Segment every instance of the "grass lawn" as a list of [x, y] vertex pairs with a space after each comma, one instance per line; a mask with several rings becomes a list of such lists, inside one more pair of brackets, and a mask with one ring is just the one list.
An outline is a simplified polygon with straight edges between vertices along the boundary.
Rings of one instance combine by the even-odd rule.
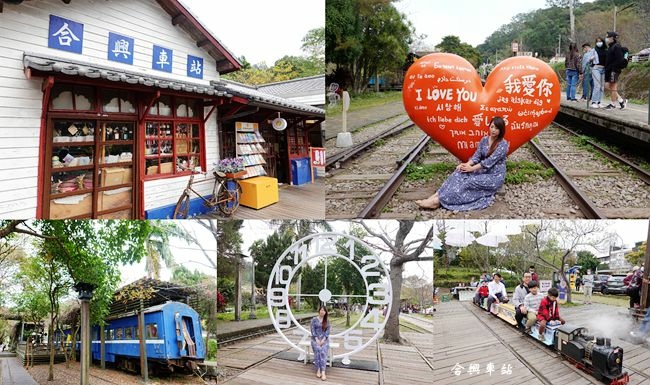
[[[629, 297], [625, 295], [603, 295], [599, 293], [592, 293], [592, 303], [598, 303], [610, 305], [619, 307], [628, 308], [629, 304]], [[582, 304], [584, 297], [583, 293], [572, 292], [572, 302], [575, 303]]]
[[[388, 91], [376, 93], [374, 92], [369, 92], [359, 95], [351, 95], [350, 102], [349, 112], [382, 105], [388, 103], [402, 100], [402, 95], [401, 91]], [[342, 112], [342, 102], [339, 102], [337, 106], [333, 107], [326, 106], [326, 117], [330, 117], [340, 115]]]
[[[227, 322], [233, 321], [235, 316], [234, 312], [225, 312], [221, 313], [217, 313], [217, 325], [222, 321]], [[269, 318], [268, 309], [266, 306], [258, 306], [255, 313], [258, 319]], [[250, 310], [242, 310], [241, 317], [242, 320], [249, 320]], [[310, 309], [298, 311], [292, 309], [293, 314], [300, 314], [309, 313], [313, 311]]]

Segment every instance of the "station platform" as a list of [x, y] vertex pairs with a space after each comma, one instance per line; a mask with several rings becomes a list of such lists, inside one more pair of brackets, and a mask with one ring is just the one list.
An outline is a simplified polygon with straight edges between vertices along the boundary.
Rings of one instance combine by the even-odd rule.
[[38, 385], [36, 381], [32, 378], [22, 365], [20, 361], [17, 357], [8, 357], [2, 356], [0, 359], [0, 385]]
[[[617, 139], [625, 140], [625, 142], [644, 146], [650, 149], [650, 134], [649, 115], [648, 105], [642, 105], [629, 102], [624, 110], [619, 108], [610, 110], [602, 108], [597, 109], [588, 107], [587, 102], [582, 100], [574, 101], [567, 101], [564, 91], [561, 98], [561, 103], [560, 112], [555, 120], [562, 122], [563, 119], [587, 121], [596, 127], [600, 127], [604, 131], [612, 131], [622, 135]], [[607, 106], [610, 102], [609, 98], [603, 98], [601, 102], [601, 106]]]
[[[347, 131], [352, 132], [367, 125], [401, 114], [406, 114], [403, 103], [400, 99], [400, 101], [390, 102], [383, 105], [371, 107], [360, 110], [353, 111], [347, 113]], [[338, 114], [333, 116], [327, 116], [322, 125], [325, 135], [326, 140], [336, 137], [338, 133], [342, 132], [342, 115]]]

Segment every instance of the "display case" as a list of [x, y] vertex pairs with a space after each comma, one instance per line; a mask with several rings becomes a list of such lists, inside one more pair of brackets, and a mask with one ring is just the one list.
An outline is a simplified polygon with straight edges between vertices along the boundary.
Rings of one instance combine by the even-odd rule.
[[236, 156], [244, 159], [244, 165], [247, 172], [245, 178], [268, 175], [265, 169], [266, 162], [263, 155], [266, 152], [263, 145], [265, 141], [261, 134], [257, 123], [235, 122], [236, 149]]
[[[51, 123], [51, 134], [48, 145], [50, 162], [46, 166], [46, 174], [50, 182], [49, 190], [45, 191], [46, 200], [45, 216], [51, 219], [78, 218], [116, 218], [131, 217], [133, 212], [133, 155], [135, 128], [135, 122], [100, 122], [92, 120], [53, 119]], [[129, 193], [121, 196], [119, 200], [110, 206], [102, 205], [102, 196], [116, 189], [128, 189]]]

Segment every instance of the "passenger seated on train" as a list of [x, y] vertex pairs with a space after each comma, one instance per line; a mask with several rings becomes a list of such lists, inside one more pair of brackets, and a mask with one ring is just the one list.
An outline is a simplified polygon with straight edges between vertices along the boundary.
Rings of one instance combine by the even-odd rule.
[[486, 281], [481, 281], [481, 282], [478, 286], [475, 292], [474, 301], [477, 305], [481, 306], [482, 303], [484, 298], [488, 297], [488, 285]]
[[547, 323], [551, 321], [558, 320], [563, 324], [565, 324], [565, 320], [560, 317], [559, 306], [557, 302], [558, 292], [557, 288], [552, 287], [547, 291], [547, 296], [543, 298], [538, 309], [537, 318], [540, 324], [539, 329], [539, 339], [542, 340], [544, 339], [544, 335]]
[[528, 286], [530, 292], [525, 296], [523, 304], [522, 312], [526, 317], [526, 322], [525, 326], [526, 330], [526, 333], [530, 332], [530, 328], [534, 325], [537, 320], [537, 311], [544, 296], [539, 292], [538, 282], [534, 281], [531, 281]]
[[498, 272], [493, 275], [493, 279], [488, 285], [488, 294], [487, 313], [490, 313], [491, 304], [503, 302], [504, 303], [508, 302], [507, 292], [504, 285], [501, 281], [502, 277]]
[[516, 287], [514, 292], [512, 301], [515, 308], [516, 315], [515, 313], [516, 326], [519, 328], [523, 328], [521, 323], [525, 315], [522, 311], [524, 299], [529, 292], [529, 283], [531, 279], [531, 273], [526, 272], [523, 277], [523, 282]]

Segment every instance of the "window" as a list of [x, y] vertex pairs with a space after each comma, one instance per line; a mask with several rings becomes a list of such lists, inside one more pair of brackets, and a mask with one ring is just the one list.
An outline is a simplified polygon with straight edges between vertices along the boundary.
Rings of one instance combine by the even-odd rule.
[[203, 167], [203, 122], [198, 112], [200, 108], [199, 102], [193, 99], [181, 98], [161, 98], [151, 108], [145, 124], [145, 141], [144, 146], [145, 168], [145, 176], [150, 178], [188, 173], [198, 167]]
[[116, 328], [115, 338], [118, 339], [123, 339], [123, 330], [122, 328], [118, 328], [117, 330]]
[[146, 324], [147, 328], [147, 339], [159, 339], [158, 334], [158, 328], [156, 323]]
[[133, 339], [133, 328], [131, 327], [127, 327], [129, 328], [125, 328], [125, 339]]
[[116, 339], [113, 337], [115, 337], [115, 333], [114, 329], [110, 329], [109, 332], [109, 336], [108, 340], [112, 340]]
[[96, 111], [95, 88], [86, 86], [80, 86], [76, 85], [72, 86], [66, 85], [57, 85], [52, 88], [50, 107], [53, 110]]

